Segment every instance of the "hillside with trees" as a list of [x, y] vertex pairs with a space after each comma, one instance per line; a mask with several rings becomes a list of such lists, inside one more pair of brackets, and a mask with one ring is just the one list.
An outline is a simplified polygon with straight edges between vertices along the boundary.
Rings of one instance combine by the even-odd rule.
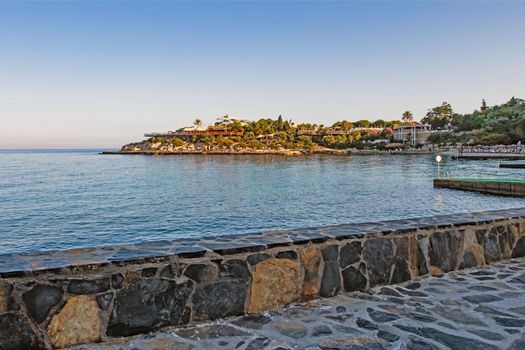
[[513, 97], [510, 100], [500, 105], [488, 106], [485, 100], [483, 100], [479, 109], [469, 114], [462, 114], [454, 113], [450, 104], [443, 102], [443, 104], [430, 110], [421, 121], [432, 125], [433, 129], [445, 129], [449, 131], [435, 133], [430, 137], [429, 141], [438, 144], [456, 143], [481, 145], [512, 144], [525, 140], [525, 100]]
[[[172, 134], [151, 137], [141, 142], [128, 144], [122, 147], [122, 151], [133, 152], [148, 151], [171, 152], [199, 151], [206, 152], [229, 152], [272, 151], [299, 151], [305, 153], [323, 149], [370, 148], [383, 148], [385, 143], [374, 143], [375, 140], [391, 141], [392, 135], [392, 126], [402, 123], [398, 120], [386, 121], [379, 119], [375, 121], [362, 120], [351, 122], [345, 120], [337, 122], [329, 126], [312, 123], [306, 123], [296, 124], [279, 116], [277, 119], [265, 118], [246, 123], [233, 119], [226, 125], [222, 124], [209, 127], [208, 131], [199, 131], [199, 135], [191, 131], [184, 131], [191, 128], [183, 128]], [[194, 123], [194, 130], [201, 130], [201, 122], [198, 118]]]
[[[164, 152], [228, 152], [235, 153], [250, 152], [275, 153], [291, 151], [305, 153], [329, 149], [383, 149], [388, 142], [405, 143], [406, 140], [395, 140], [393, 130], [396, 125], [410, 125], [415, 119], [413, 113], [407, 110], [400, 115], [400, 120], [387, 121], [380, 119], [373, 121], [363, 119], [356, 121], [338, 121], [329, 126], [312, 123], [303, 123], [297, 124], [280, 116], [276, 119], [262, 118], [256, 121], [249, 121], [224, 117], [213, 125], [203, 126], [201, 119], [196, 119], [193, 126], [162, 134], [156, 134], [143, 141], [122, 146], [122, 152], [139, 152], [143, 151]], [[481, 145], [511, 144], [525, 140], [525, 100], [513, 97], [507, 102], [500, 105], [490, 106], [483, 99], [479, 109], [469, 114], [456, 114], [451, 105], [446, 102], [428, 110], [426, 116], [421, 119], [422, 123], [431, 125], [433, 130], [428, 141], [436, 145], [462, 144]]]

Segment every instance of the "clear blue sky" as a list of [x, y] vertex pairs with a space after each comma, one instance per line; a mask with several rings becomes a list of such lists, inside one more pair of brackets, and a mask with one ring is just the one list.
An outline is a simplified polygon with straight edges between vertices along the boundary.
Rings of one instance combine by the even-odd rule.
[[142, 132], [175, 129], [201, 117], [206, 123], [223, 114], [251, 118], [283, 116], [298, 121], [314, 121], [327, 124], [343, 119], [398, 119], [404, 110], [411, 110], [418, 119], [430, 108], [446, 100], [459, 112], [471, 112], [484, 97], [489, 105], [504, 102], [513, 95], [525, 97], [525, 2], [250, 2], [75, 2], [0, 2], [0, 148], [91, 147], [111, 147], [142, 139]]

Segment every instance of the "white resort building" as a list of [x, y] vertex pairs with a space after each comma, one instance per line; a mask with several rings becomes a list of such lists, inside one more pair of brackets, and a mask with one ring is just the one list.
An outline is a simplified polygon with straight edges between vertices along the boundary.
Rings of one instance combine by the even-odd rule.
[[418, 144], [426, 144], [431, 133], [431, 126], [427, 124], [422, 124], [418, 122], [413, 121], [413, 122], [404, 123], [393, 127], [393, 134], [394, 140], [401, 141], [406, 144], [414, 146]]

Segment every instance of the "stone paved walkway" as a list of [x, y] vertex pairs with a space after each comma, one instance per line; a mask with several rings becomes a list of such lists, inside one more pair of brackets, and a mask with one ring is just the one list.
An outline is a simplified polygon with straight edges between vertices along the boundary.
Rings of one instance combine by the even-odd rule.
[[280, 350], [289, 349], [394, 350], [428, 350], [447, 349], [460, 350], [525, 349], [525, 259], [519, 259], [486, 267], [450, 273], [440, 277], [425, 278], [400, 285], [375, 288], [365, 293], [357, 292], [295, 305], [263, 314], [251, 315], [203, 324], [193, 327], [163, 330], [152, 334], [105, 343], [71, 348], [78, 350], [148, 350], [229, 349], [248, 350], [267, 349]]

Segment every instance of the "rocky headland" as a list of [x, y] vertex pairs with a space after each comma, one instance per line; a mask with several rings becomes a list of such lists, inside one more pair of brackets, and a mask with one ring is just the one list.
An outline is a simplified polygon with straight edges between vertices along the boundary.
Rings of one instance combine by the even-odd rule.
[[309, 154], [320, 154], [343, 155], [347, 154], [347, 150], [339, 150], [322, 147], [299, 148], [293, 149], [278, 147], [273, 148], [269, 147], [248, 147], [245, 145], [235, 145], [237, 144], [225, 145], [213, 144], [202, 142], [175, 142], [169, 139], [161, 140], [149, 139], [139, 142], [130, 143], [121, 147], [120, 151], [112, 152], [102, 152], [105, 154], [132, 154], [155, 155], [195, 154], [270, 154], [291, 156], [295, 156]]

